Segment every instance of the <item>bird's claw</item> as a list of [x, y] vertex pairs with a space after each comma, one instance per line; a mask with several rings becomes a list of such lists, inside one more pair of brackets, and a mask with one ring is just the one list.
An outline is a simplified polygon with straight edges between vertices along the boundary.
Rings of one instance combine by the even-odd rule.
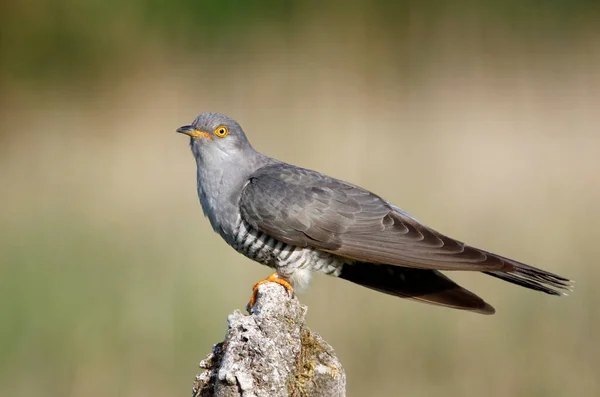
[[294, 293], [293, 288], [289, 282], [282, 278], [275, 272], [268, 277], [264, 279], [257, 282], [253, 287], [253, 292], [249, 301], [246, 308], [249, 313], [256, 302], [258, 290], [258, 287], [262, 284], [269, 282], [273, 282], [282, 285], [286, 289], [288, 293], [290, 293], [292, 298], [294, 297]]

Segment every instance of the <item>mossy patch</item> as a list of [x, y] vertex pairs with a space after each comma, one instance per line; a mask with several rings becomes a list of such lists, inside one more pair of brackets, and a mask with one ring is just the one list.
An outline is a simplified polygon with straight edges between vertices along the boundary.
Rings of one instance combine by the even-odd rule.
[[310, 384], [314, 382], [316, 364], [319, 364], [319, 356], [323, 353], [327, 353], [327, 351], [322, 345], [307, 328], [302, 328], [300, 337], [301, 345], [301, 350], [296, 360], [296, 368], [288, 383], [288, 389], [290, 397], [305, 397], [309, 395], [308, 391]]

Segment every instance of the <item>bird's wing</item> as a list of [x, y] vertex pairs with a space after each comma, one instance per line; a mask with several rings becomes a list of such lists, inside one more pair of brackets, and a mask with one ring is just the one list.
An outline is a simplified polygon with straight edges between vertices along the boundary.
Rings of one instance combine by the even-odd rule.
[[426, 269], [491, 271], [503, 270], [507, 263], [500, 258], [443, 235], [429, 228], [373, 193], [358, 187], [313, 171], [284, 164], [276, 164], [261, 168], [252, 175], [242, 192], [240, 206], [243, 218], [252, 226], [283, 242], [302, 247], [310, 246], [360, 261]]
[[560, 276], [499, 255], [475, 248], [443, 235], [424, 225], [400, 209], [372, 193], [361, 188], [310, 170], [298, 168], [284, 163], [278, 163], [261, 168], [251, 175], [241, 194], [240, 207], [243, 218], [253, 227], [283, 242], [302, 247], [313, 247], [364, 263], [383, 264], [422, 269], [483, 271], [487, 274], [524, 287], [556, 295], [563, 294], [556, 290], [569, 289], [571, 281]]

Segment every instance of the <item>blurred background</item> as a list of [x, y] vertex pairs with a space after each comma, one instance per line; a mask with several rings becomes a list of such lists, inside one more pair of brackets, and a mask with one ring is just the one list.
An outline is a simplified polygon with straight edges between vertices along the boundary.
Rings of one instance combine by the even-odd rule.
[[203, 111], [218, 111], [238, 119], [257, 149], [296, 165], [313, 168], [374, 190], [441, 232], [577, 280], [577, 290], [567, 298], [557, 298], [526, 290], [477, 273], [451, 276], [495, 306], [497, 315], [488, 317], [404, 301], [324, 276], [316, 277], [310, 291], [299, 298], [309, 307], [308, 324], [333, 346], [347, 369], [349, 396], [600, 396], [600, 314], [598, 228], [600, 221], [600, 4], [596, 1], [343, 1], [195, 1], [3, 0], [0, 11], [0, 396], [188, 396], [199, 362], [225, 334], [227, 314], [246, 305], [253, 283], [269, 274], [269, 270], [238, 255], [214, 234], [201, 212], [195, 188], [195, 164], [185, 138], [174, 131]]

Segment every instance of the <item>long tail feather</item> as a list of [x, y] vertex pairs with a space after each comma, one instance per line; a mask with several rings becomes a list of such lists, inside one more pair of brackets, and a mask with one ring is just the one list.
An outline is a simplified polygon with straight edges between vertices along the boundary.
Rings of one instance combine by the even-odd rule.
[[484, 273], [511, 283], [534, 290], [543, 292], [552, 295], [566, 295], [562, 290], [573, 291], [573, 281], [553, 273], [504, 257], [495, 254], [487, 253], [489, 255], [493, 255], [499, 258], [506, 263], [505, 269], [501, 271], [486, 271]]
[[483, 314], [493, 314], [496, 310], [478, 296], [460, 286], [438, 271], [402, 267], [398, 266], [356, 262], [356, 263], [344, 265], [339, 277], [363, 286], [392, 295], [431, 304], [471, 311]]

